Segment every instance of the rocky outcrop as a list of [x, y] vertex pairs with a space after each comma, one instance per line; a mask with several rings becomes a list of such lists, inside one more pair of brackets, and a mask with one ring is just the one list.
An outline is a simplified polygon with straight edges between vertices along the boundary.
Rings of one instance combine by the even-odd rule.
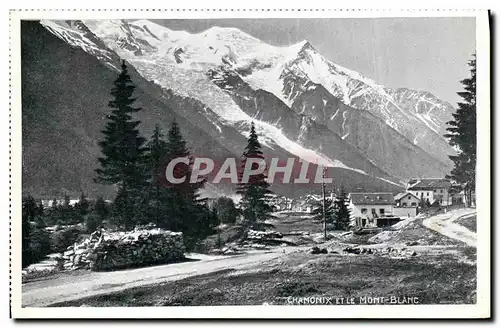
[[159, 229], [151, 229], [149, 230], [136, 230], [128, 232], [106, 232], [97, 231], [91, 234], [89, 238], [80, 243], [69, 247], [63, 256], [65, 269], [71, 269], [86, 268], [96, 271], [112, 270], [125, 268], [147, 266], [147, 265], [173, 262], [184, 258], [184, 247], [182, 233]]

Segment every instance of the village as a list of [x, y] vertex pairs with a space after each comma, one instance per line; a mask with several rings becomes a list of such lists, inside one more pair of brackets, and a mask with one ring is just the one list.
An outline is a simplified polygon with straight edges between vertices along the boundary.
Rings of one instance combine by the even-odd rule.
[[[348, 197], [348, 205], [351, 217], [351, 227], [356, 228], [378, 228], [390, 226], [404, 219], [416, 217], [422, 209], [431, 208], [444, 211], [465, 206], [467, 200], [462, 186], [444, 178], [412, 178], [406, 183], [405, 190], [395, 195], [389, 192], [349, 192]], [[298, 199], [292, 199], [285, 197], [273, 196], [272, 203], [277, 211], [290, 211], [310, 214], [323, 200], [322, 195], [307, 195]], [[337, 196], [333, 191], [325, 194], [325, 200], [334, 200]], [[472, 205], [475, 202], [473, 194]]]

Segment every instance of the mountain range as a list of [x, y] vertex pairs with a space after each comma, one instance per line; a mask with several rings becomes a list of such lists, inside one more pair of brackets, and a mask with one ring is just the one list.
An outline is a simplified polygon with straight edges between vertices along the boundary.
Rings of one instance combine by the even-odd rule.
[[[308, 41], [282, 47], [270, 45], [236, 28], [213, 27], [196, 34], [172, 30], [148, 20], [129, 21], [123, 20], [58, 21], [22, 22], [23, 178], [23, 191], [42, 196], [82, 193], [111, 195], [113, 188], [95, 184], [92, 180], [100, 151], [98, 145], [108, 112], [109, 91], [119, 71], [121, 60], [125, 60], [136, 89], [137, 104], [143, 109], [138, 113], [143, 134], [149, 137], [156, 123], [166, 130], [174, 119], [178, 122], [193, 155], [208, 156], [218, 161], [241, 155], [246, 144], [250, 122], [254, 122], [266, 157], [279, 157], [284, 163], [290, 156], [312, 163], [311, 170], [317, 164], [326, 165], [337, 186], [342, 186], [349, 191], [399, 191], [409, 177], [443, 177], [453, 167], [448, 156], [454, 152], [443, 136], [454, 109], [450, 104], [427, 92], [403, 88], [393, 89], [382, 86], [356, 72], [325, 59]], [[272, 186], [277, 194], [300, 195], [319, 188], [315, 186], [279, 185]], [[234, 185], [207, 185], [207, 195], [234, 193]]]

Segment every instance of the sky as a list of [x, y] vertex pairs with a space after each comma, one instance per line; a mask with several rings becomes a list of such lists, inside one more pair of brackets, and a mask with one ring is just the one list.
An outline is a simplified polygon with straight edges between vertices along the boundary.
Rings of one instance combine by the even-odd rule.
[[430, 92], [453, 105], [462, 98], [455, 94], [463, 88], [459, 81], [469, 76], [468, 63], [475, 51], [475, 18], [357, 18], [313, 19], [260, 19], [160, 20], [155, 22], [174, 30], [185, 30], [192, 33], [198, 33], [213, 26], [228, 27], [236, 27], [261, 40], [274, 45], [281, 46], [293, 44], [307, 39], [323, 56], [337, 64], [356, 71], [380, 84], [393, 88], [404, 87]]

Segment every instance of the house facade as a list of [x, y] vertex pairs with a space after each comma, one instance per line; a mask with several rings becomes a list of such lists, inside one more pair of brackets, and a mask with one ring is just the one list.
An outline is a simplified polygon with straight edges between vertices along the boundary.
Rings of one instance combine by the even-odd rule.
[[379, 220], [385, 220], [385, 217], [392, 217], [395, 203], [393, 193], [351, 193], [349, 196], [349, 207], [351, 211], [352, 225], [359, 227], [376, 227], [381, 225]]
[[410, 179], [407, 185], [406, 191], [412, 194], [418, 198], [424, 201], [429, 201], [430, 204], [438, 204], [441, 206], [445, 206], [452, 205], [453, 201], [453, 198], [451, 194], [452, 183], [446, 179], [439, 179]]
[[418, 213], [418, 207], [421, 200], [413, 194], [409, 192], [402, 192], [394, 197], [395, 203], [393, 214], [399, 217], [415, 217]]
[[400, 193], [394, 197], [396, 207], [418, 207], [420, 200], [420, 198], [409, 192], [403, 192], [401, 193]]

